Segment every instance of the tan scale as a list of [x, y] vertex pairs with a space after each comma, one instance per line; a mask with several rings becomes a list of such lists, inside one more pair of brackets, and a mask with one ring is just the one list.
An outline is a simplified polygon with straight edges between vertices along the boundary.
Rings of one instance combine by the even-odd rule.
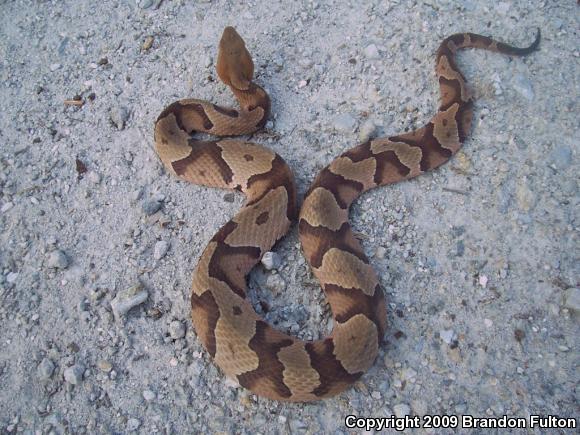
[[320, 187], [310, 193], [303, 203], [301, 211], [301, 217], [313, 227], [322, 226], [332, 230], [339, 230], [342, 225], [348, 220], [348, 209], [341, 208], [333, 194], [327, 189]]
[[321, 267], [312, 269], [321, 283], [337, 285], [347, 289], [359, 289], [368, 296], [373, 296], [378, 282], [377, 277], [372, 267], [364, 262], [354, 255], [350, 253], [337, 248], [331, 248], [324, 254]]
[[432, 120], [434, 126], [433, 135], [442, 146], [450, 151], [455, 152], [461, 147], [458, 130], [457, 122], [455, 117], [459, 108], [459, 104], [455, 103], [445, 111], [437, 113]]
[[377, 326], [367, 317], [361, 314], [357, 314], [344, 323], [337, 323], [333, 331], [333, 336], [335, 344], [334, 353], [348, 372], [352, 374], [360, 372], [366, 372], [372, 365], [374, 358], [369, 358], [370, 355], [375, 356], [378, 351], [378, 339]]
[[376, 168], [376, 161], [373, 157], [357, 162], [353, 162], [349, 157], [339, 157], [332, 162], [329, 166], [329, 169], [332, 173], [343, 176], [345, 179], [359, 182], [363, 185], [364, 191], [376, 186], [374, 179], [374, 175]]
[[[282, 348], [277, 355], [280, 361], [284, 366], [283, 377], [285, 385], [296, 394], [302, 394], [306, 395], [310, 394], [314, 389], [320, 385], [320, 376], [317, 371], [312, 368], [310, 364], [310, 357], [304, 347], [304, 343], [297, 341], [290, 346]], [[316, 398], [312, 394], [312, 399]]]
[[461, 92], [461, 98], [463, 102], [468, 102], [471, 98], [471, 93], [462, 77], [460, 73], [452, 68], [447, 57], [448, 56], [441, 56], [438, 63], [437, 68], [437, 74], [449, 80], [456, 80], [460, 84]]
[[393, 142], [387, 139], [376, 139], [371, 142], [371, 150], [374, 155], [377, 155], [383, 152], [391, 151], [394, 152], [400, 162], [410, 169], [409, 177], [413, 177], [418, 175], [421, 173], [420, 164], [422, 156], [422, 150], [418, 147], [414, 147], [402, 142]]
[[[257, 204], [243, 208], [232, 220], [239, 225], [226, 237], [225, 242], [230, 245], [237, 247], [248, 246], [248, 240], [252, 240], [252, 245], [261, 248], [262, 255], [289, 229], [290, 223], [287, 217], [286, 213], [288, 205], [288, 199], [286, 190], [281, 186], [267, 193]], [[257, 225], [256, 222], [259, 216], [264, 213], [268, 213], [268, 219], [276, 225]]]
[[273, 152], [258, 145], [232, 140], [223, 140], [218, 144], [222, 151], [222, 159], [231, 167], [237, 168], [233, 175], [233, 187], [239, 185], [245, 188], [249, 179], [254, 175], [268, 173], [272, 168], [272, 163], [276, 155]]

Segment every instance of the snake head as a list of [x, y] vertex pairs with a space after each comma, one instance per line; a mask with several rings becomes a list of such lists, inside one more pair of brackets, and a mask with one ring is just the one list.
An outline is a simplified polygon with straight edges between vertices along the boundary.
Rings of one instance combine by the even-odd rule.
[[228, 85], [239, 90], [248, 90], [253, 77], [254, 65], [251, 56], [247, 50], [243, 40], [233, 27], [228, 26], [224, 30], [219, 45], [219, 49], [217, 63], [216, 67], [218, 75], [223, 82]]

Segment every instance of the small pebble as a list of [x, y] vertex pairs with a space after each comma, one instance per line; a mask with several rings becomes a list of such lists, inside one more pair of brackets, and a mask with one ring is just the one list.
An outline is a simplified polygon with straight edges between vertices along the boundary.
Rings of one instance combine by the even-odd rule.
[[43, 359], [39, 365], [37, 370], [39, 375], [41, 379], [46, 380], [50, 379], [54, 371], [55, 367], [54, 363], [48, 358], [43, 358]]
[[451, 330], [441, 330], [439, 334], [440, 334], [441, 339], [447, 344], [451, 344], [453, 341], [455, 337], [455, 333], [454, 331], [450, 329]]
[[69, 261], [66, 255], [62, 251], [58, 250], [53, 250], [49, 255], [47, 263], [49, 268], [61, 269], [65, 269], [69, 265]]
[[572, 161], [572, 151], [570, 147], [563, 145], [556, 147], [550, 154], [549, 159], [550, 163], [558, 169], [566, 169], [571, 165]]
[[286, 283], [280, 275], [276, 274], [272, 274], [267, 277], [265, 284], [265, 287], [274, 294], [278, 294], [282, 292], [286, 289]]
[[97, 368], [102, 371], [106, 373], [107, 373], [111, 372], [112, 368], [112, 364], [109, 361], [105, 360], [99, 360], [97, 363]]
[[378, 246], [376, 249], [375, 254], [376, 258], [380, 259], [384, 259], [386, 255], [387, 251], [385, 247], [381, 246]]
[[1, 208], [0, 207], [0, 212], [4, 213], [8, 211], [13, 207], [13, 203], [12, 202], [8, 202], [4, 204], [3, 204]]
[[64, 377], [65, 381], [73, 385], [77, 385], [82, 382], [85, 368], [82, 364], [76, 364], [70, 367], [69, 367], [64, 370]]
[[119, 292], [110, 304], [114, 315], [117, 320], [119, 320], [131, 309], [145, 302], [148, 297], [148, 292], [139, 284], [135, 286]]
[[117, 106], [110, 109], [110, 113], [109, 114], [111, 122], [116, 126], [118, 130], [124, 129], [127, 120], [129, 116], [129, 111], [123, 106]]
[[486, 287], [488, 283], [488, 277], [485, 275], [480, 275], [478, 280], [479, 284], [482, 288], [486, 288]]
[[363, 143], [367, 141], [372, 137], [376, 130], [376, 126], [374, 122], [370, 119], [367, 119], [361, 126], [359, 130], [359, 140]]
[[268, 270], [277, 269], [280, 267], [281, 261], [280, 257], [277, 253], [271, 251], [267, 252], [266, 252], [262, 258], [261, 262], [266, 269]]
[[155, 393], [153, 391], [149, 390], [144, 390], [142, 394], [144, 399], [149, 402], [154, 400], [156, 397]]
[[186, 329], [184, 323], [178, 320], [175, 320], [170, 323], [169, 328], [169, 333], [172, 339], [176, 340], [184, 337], [186, 333]]
[[154, 200], [147, 200], [142, 203], [142, 209], [145, 213], [145, 214], [149, 216], [152, 215], [161, 209], [162, 206], [162, 202]]
[[512, 84], [513, 88], [521, 95], [529, 101], [533, 100], [535, 96], [532, 86], [532, 84], [528, 78], [521, 74], [516, 74], [513, 79]]
[[159, 260], [165, 256], [168, 251], [169, 247], [169, 243], [166, 241], [157, 241], [154, 247], [154, 259]]
[[154, 2], [154, 0], [141, 0], [139, 3], [139, 7], [143, 9], [146, 9], [152, 6]]
[[15, 272], [9, 272], [6, 276], [6, 281], [11, 284], [13, 284], [17, 279], [19, 275], [19, 273]]
[[375, 44], [371, 44], [364, 48], [364, 55], [369, 59], [378, 59], [379, 57], [379, 51]]
[[333, 122], [333, 126], [336, 131], [343, 133], [351, 133], [355, 130], [357, 123], [355, 118], [351, 114], [347, 113], [343, 113], [335, 117]]
[[580, 313], [580, 288], [571, 288], [565, 291], [564, 298], [565, 302], [564, 306], [577, 314]]
[[127, 422], [127, 430], [130, 431], [135, 431], [140, 427], [141, 423], [138, 419], [134, 418], [130, 418]]
[[393, 410], [397, 418], [404, 418], [405, 416], [409, 416], [411, 413], [411, 409], [409, 405], [403, 403], [401, 404], [394, 405]]
[[493, 321], [487, 318], [484, 319], [484, 324], [487, 328], [491, 328], [493, 325]]

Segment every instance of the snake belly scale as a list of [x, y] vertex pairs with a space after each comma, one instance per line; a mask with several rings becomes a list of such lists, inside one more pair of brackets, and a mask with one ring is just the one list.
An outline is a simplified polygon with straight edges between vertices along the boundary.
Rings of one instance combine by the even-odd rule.
[[[312, 401], [336, 395], [351, 385], [374, 364], [386, 327], [386, 303], [378, 278], [352, 231], [348, 221], [349, 206], [363, 193], [373, 188], [411, 178], [442, 164], [458, 151], [470, 131], [474, 99], [454, 60], [455, 51], [465, 48], [478, 48], [515, 56], [529, 54], [538, 48], [540, 36], [527, 48], [518, 48], [472, 33], [455, 34], [443, 40], [436, 54], [436, 72], [440, 88], [441, 99], [438, 111], [425, 126], [409, 133], [373, 139], [350, 149], [335, 159], [319, 173], [298, 211], [293, 173], [280, 156], [260, 145], [230, 138], [204, 141], [192, 137], [192, 133], [199, 132], [220, 136], [247, 135], [263, 127], [270, 113], [270, 99], [265, 90], [253, 82], [254, 65], [242, 39], [232, 27], [226, 27], [220, 41], [216, 68], [219, 77], [232, 91], [239, 104], [239, 109], [224, 108], [203, 100], [185, 99], [169, 105], [159, 116], [155, 125], [155, 148], [168, 172], [192, 183], [241, 191], [248, 197], [243, 208], [213, 236], [201, 256], [193, 275], [191, 302], [193, 324], [199, 339], [222, 371], [256, 394], [277, 400]], [[333, 312], [334, 328], [329, 336], [321, 340], [303, 341], [273, 328], [256, 313], [246, 297], [246, 276], [268, 250], [284, 236], [297, 217], [304, 254], [321, 286]]]

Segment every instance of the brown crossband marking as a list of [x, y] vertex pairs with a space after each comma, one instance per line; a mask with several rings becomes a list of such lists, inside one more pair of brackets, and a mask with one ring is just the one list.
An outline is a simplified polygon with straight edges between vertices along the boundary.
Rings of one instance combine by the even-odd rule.
[[192, 292], [191, 297], [191, 303], [194, 327], [203, 344], [213, 358], [216, 351], [215, 327], [220, 316], [219, 309], [210, 291], [206, 291], [200, 296], [198, 296]]
[[286, 232], [298, 213], [294, 178], [290, 169], [281, 157], [265, 147], [241, 140], [202, 141], [191, 137], [192, 132], [204, 132], [221, 136], [248, 135], [265, 125], [270, 109], [270, 98], [264, 90], [253, 82], [254, 65], [242, 39], [232, 27], [226, 27], [220, 42], [217, 65], [218, 76], [232, 91], [239, 104], [239, 110], [224, 108], [202, 100], [186, 99], [171, 104], [161, 113], [155, 125], [155, 146], [161, 160], [169, 172], [193, 183], [242, 191], [248, 197], [245, 206], [211, 238], [193, 274], [191, 300], [193, 325], [200, 340], [221, 370], [254, 393], [271, 399], [290, 401], [311, 401], [336, 395], [354, 383], [374, 363], [387, 326], [386, 301], [377, 276], [348, 223], [350, 205], [364, 192], [377, 186], [409, 179], [443, 164], [460, 148], [470, 131], [473, 113], [473, 100], [465, 79], [454, 59], [456, 52], [464, 48], [480, 48], [512, 55], [526, 55], [539, 47], [539, 32], [533, 44], [525, 48], [513, 47], [483, 36], [470, 33], [454, 34], [442, 41], [437, 52], [435, 69], [441, 94], [439, 109], [425, 126], [407, 133], [373, 139], [350, 149], [335, 159], [318, 174], [305, 196], [300, 214], [298, 228], [304, 254], [324, 291], [333, 313], [334, 327], [330, 336], [321, 340], [303, 341], [275, 329], [258, 316], [249, 300], [245, 299], [246, 280], [251, 270]]

